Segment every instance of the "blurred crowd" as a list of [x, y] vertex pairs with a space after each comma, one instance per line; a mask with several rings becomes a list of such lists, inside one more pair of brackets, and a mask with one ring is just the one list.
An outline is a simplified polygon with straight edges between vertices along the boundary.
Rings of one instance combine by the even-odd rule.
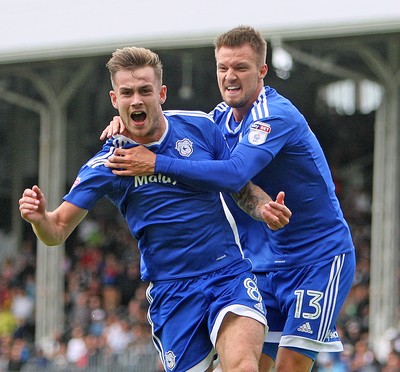
[[400, 330], [391, 330], [387, 336], [391, 347], [385, 360], [379, 360], [370, 346], [368, 337], [369, 315], [369, 299], [371, 224], [371, 193], [362, 187], [355, 187], [349, 192], [342, 190], [340, 183], [336, 183], [336, 190], [341, 203], [344, 214], [351, 228], [354, 243], [356, 248], [357, 264], [356, 274], [351, 291], [342, 309], [337, 325], [345, 350], [341, 353], [320, 353], [313, 370], [321, 372], [375, 372], [379, 371], [386, 372], [400, 372]]
[[35, 319], [35, 248], [36, 242], [33, 236], [25, 240], [19, 255], [2, 260], [0, 270], [0, 372], [11, 371], [122, 371], [155, 372], [163, 370], [157, 353], [152, 341], [150, 325], [147, 320], [147, 311], [148, 303], [146, 297], [147, 283], [140, 281], [138, 249], [124, 222], [112, 213], [112, 219], [94, 213], [84, 221], [68, 241], [63, 267], [65, 278], [64, 302], [65, 306], [65, 333], [35, 343], [34, 327]]
[[[35, 277], [35, 240], [33, 235], [28, 234], [18, 254], [1, 260], [0, 267], [0, 372], [7, 371], [120, 371], [157, 372], [162, 370], [151, 336], [151, 330], [147, 320], [146, 284], [140, 280], [138, 249], [123, 220], [115, 213], [98, 213], [94, 210], [81, 224], [77, 230], [68, 240], [64, 262], [65, 284], [65, 333], [34, 343]], [[338, 326], [344, 345], [344, 352], [330, 354], [320, 353], [312, 371], [335, 372], [348, 371], [371, 372], [378, 371], [389, 372], [400, 371], [400, 333], [393, 329], [391, 336], [391, 349], [384, 361], [377, 359], [368, 342], [371, 199], [370, 193], [361, 187], [341, 198], [339, 183], [337, 188], [345, 215], [351, 227], [357, 252], [357, 272], [353, 287], [340, 315]]]

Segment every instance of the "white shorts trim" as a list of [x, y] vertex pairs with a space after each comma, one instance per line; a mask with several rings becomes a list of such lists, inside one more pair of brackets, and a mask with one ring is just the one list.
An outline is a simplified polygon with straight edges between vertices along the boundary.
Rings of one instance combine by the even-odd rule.
[[317, 352], [339, 352], [343, 351], [343, 346], [342, 342], [338, 341], [330, 342], [322, 342], [301, 337], [297, 336], [282, 336], [280, 341], [279, 346], [290, 347], [295, 347], [303, 349], [310, 350]]
[[217, 337], [219, 329], [225, 316], [229, 311], [239, 316], [249, 317], [258, 321], [265, 326], [265, 333], [267, 334], [268, 330], [268, 326], [266, 318], [256, 310], [243, 305], [231, 305], [221, 310], [218, 315], [212, 330], [210, 337], [212, 343], [215, 347]]

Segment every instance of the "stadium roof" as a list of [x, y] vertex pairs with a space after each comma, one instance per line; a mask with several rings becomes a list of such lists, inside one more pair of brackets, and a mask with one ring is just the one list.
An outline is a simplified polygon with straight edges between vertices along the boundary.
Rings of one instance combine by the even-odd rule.
[[153, 48], [204, 45], [209, 45], [218, 34], [240, 24], [252, 25], [262, 31], [267, 38], [277, 36], [288, 39], [305, 38], [309, 37], [392, 32], [400, 30], [400, 7], [397, 0], [382, 0], [377, 3], [375, 0], [340, 0], [325, 2], [314, 0], [293, 1], [289, 0], [272, 1], [238, 0], [203, 0], [199, 2], [184, 0], [150, 0], [146, 1], [124, 0], [105, 1], [91, 0], [14, 0], [3, 3], [0, 15], [0, 63], [9, 63], [72, 56], [86, 56], [107, 52], [121, 46], [136, 44]]

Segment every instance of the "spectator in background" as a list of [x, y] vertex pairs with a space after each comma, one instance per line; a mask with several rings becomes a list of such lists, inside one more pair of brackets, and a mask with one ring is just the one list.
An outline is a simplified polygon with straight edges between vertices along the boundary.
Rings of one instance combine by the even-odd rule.
[[349, 370], [353, 372], [363, 371], [374, 372], [379, 372], [381, 369], [380, 363], [377, 360], [373, 351], [369, 348], [367, 339], [361, 339], [356, 342], [354, 349], [354, 353], [350, 362]]
[[14, 316], [18, 323], [18, 327], [14, 333], [14, 337], [24, 338], [34, 340], [34, 323], [35, 319], [34, 306], [34, 300], [27, 292], [24, 285], [21, 283], [12, 287], [11, 294], [12, 298], [11, 301], [11, 310]]
[[133, 298], [135, 294], [137, 289], [141, 282], [140, 277], [140, 271], [137, 264], [134, 262], [129, 262], [125, 267], [119, 274], [116, 281], [116, 286], [120, 292], [121, 298], [121, 305], [126, 307], [129, 303], [129, 301]]
[[77, 325], [72, 328], [71, 334], [71, 338], [67, 341], [66, 354], [66, 358], [67, 362], [73, 366], [80, 367], [85, 367], [87, 363], [87, 352], [88, 352], [85, 340], [85, 332], [82, 326]]
[[17, 338], [13, 341], [10, 352], [10, 356], [7, 368], [9, 372], [21, 371], [23, 366], [26, 364], [29, 358], [29, 351], [26, 344], [25, 339]]
[[102, 295], [103, 299], [103, 305], [107, 311], [115, 311], [119, 307], [121, 299], [121, 290], [118, 286], [118, 278], [121, 273], [121, 266], [115, 254], [107, 252], [101, 265], [100, 270], [100, 274], [102, 285], [103, 291]]
[[399, 352], [395, 350], [391, 350], [388, 355], [387, 360], [383, 367], [382, 366], [381, 372], [396, 372], [400, 371], [400, 354]]
[[129, 347], [134, 341], [134, 336], [132, 332], [129, 324], [125, 318], [121, 315], [116, 313], [112, 313], [108, 318], [103, 334], [105, 339], [106, 351], [112, 360], [118, 359], [118, 357], [122, 355], [127, 351]]
[[76, 295], [71, 306], [69, 313], [69, 323], [75, 325], [85, 325], [89, 323], [91, 315], [90, 310], [88, 306], [89, 298], [88, 291], [82, 287]]
[[17, 319], [14, 315], [11, 309], [11, 298], [6, 298], [8, 299], [4, 300], [2, 305], [0, 308], [0, 337], [6, 337], [13, 336], [14, 333], [17, 329], [19, 324]]
[[99, 337], [103, 334], [105, 325], [106, 311], [102, 306], [102, 302], [100, 296], [96, 295], [92, 295], [89, 299], [88, 307], [90, 314], [90, 320], [87, 327], [88, 329], [88, 333], [93, 335]]

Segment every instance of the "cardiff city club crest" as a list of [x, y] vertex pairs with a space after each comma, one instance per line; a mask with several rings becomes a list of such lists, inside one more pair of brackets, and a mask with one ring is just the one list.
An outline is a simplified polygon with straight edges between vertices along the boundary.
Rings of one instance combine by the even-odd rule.
[[169, 351], [165, 353], [165, 358], [168, 369], [171, 370], [175, 368], [175, 363], [176, 357], [172, 351]]
[[261, 122], [255, 122], [251, 124], [249, 133], [248, 138], [249, 143], [253, 144], [254, 145], [259, 145], [264, 144], [266, 140], [268, 135], [271, 131], [271, 127], [269, 124]]
[[189, 157], [193, 152], [193, 142], [186, 138], [177, 141], [175, 148], [179, 153], [182, 156]]

